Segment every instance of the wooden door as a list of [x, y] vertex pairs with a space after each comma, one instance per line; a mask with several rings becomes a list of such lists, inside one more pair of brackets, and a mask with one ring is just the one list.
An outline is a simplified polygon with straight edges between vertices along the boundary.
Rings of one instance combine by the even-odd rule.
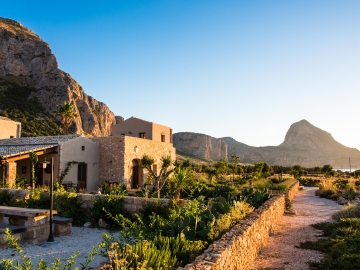
[[78, 164], [78, 188], [82, 189], [86, 189], [87, 175], [87, 164]]

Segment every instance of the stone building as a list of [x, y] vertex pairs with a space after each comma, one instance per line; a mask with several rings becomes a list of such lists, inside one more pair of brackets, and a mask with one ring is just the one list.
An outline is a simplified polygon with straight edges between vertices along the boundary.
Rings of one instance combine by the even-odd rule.
[[117, 117], [117, 124], [112, 126], [112, 136], [127, 136], [134, 137], [151, 140], [153, 141], [160, 142], [172, 143], [172, 128], [144, 120], [138, 118], [132, 117], [126, 120], [121, 117]]
[[[0, 140], [0, 182], [6, 178], [12, 186], [15, 182], [17, 176], [25, 178], [27, 184], [32, 185], [29, 152], [36, 152], [39, 157], [39, 162], [43, 162], [47, 159], [54, 158], [54, 181], [58, 181], [67, 168], [69, 162], [73, 162], [63, 180], [66, 184], [90, 191], [94, 191], [98, 185], [106, 181], [126, 184], [129, 188], [140, 188], [145, 182], [147, 171], [140, 167], [140, 160], [145, 154], [155, 159], [153, 170], [158, 173], [161, 168], [161, 157], [170, 156], [175, 161], [176, 153], [172, 143], [172, 132], [171, 128], [132, 117], [114, 126], [113, 136], [87, 138], [82, 135], [75, 134], [71, 135], [18, 138]], [[41, 166], [36, 166], [36, 185], [48, 185], [50, 181], [49, 170], [43, 170]]]
[[45, 170], [41, 165], [45, 160], [49, 161], [52, 157], [54, 158], [53, 169], [53, 177], [54, 181], [58, 181], [61, 175], [68, 166], [69, 162], [73, 162], [63, 180], [73, 186], [90, 191], [95, 190], [99, 182], [99, 146], [95, 143], [82, 135], [74, 134], [73, 135], [30, 137], [7, 139], [0, 140], [0, 182], [6, 178], [10, 186], [14, 185], [17, 177], [25, 179], [26, 184], [32, 185], [31, 172], [31, 164], [29, 156], [29, 152], [35, 152], [38, 156], [39, 162], [35, 168], [36, 186], [49, 185], [51, 173], [51, 167], [49, 164]]
[[21, 136], [21, 123], [19, 122], [14, 121], [5, 117], [0, 116], [0, 139], [15, 138], [20, 138]]
[[142, 186], [145, 182], [147, 171], [140, 167], [140, 160], [145, 154], [154, 158], [155, 162], [153, 170], [158, 173], [161, 167], [161, 158], [164, 156], [170, 156], [174, 162], [176, 158], [176, 151], [172, 143], [172, 128], [132, 117], [124, 121], [123, 118], [113, 126], [112, 133], [112, 137], [93, 137], [92, 140], [99, 144], [100, 148], [100, 182], [106, 181], [111, 182], [124, 183], [131, 188], [137, 188]]

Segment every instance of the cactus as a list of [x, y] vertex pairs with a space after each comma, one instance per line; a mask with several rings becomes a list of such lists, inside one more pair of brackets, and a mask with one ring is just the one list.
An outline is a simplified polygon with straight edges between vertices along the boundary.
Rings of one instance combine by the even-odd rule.
[[225, 214], [230, 212], [230, 204], [227, 203], [224, 197], [218, 197], [218, 201], [213, 203], [212, 208], [212, 212], [216, 215], [214, 216], [219, 216], [221, 214]]
[[256, 208], [260, 207], [263, 203], [264, 202], [270, 198], [270, 195], [267, 189], [260, 190], [256, 190], [252, 188], [248, 188], [250, 189], [244, 189], [239, 196], [239, 200], [243, 200]]

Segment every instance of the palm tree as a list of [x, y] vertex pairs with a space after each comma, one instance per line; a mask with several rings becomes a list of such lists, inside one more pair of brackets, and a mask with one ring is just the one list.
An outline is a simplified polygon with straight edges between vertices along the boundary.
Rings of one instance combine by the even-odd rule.
[[70, 101], [66, 101], [62, 104], [59, 104], [57, 105], [58, 111], [54, 111], [55, 115], [61, 118], [61, 123], [63, 124], [64, 128], [64, 133], [67, 134], [68, 134], [69, 128], [71, 125], [74, 118], [78, 117], [78, 115], [75, 111], [74, 103], [73, 105]]
[[173, 178], [172, 176], [175, 186], [174, 184], [175, 192], [175, 199], [178, 200], [180, 199], [180, 193], [185, 187], [189, 186], [192, 179], [192, 176], [191, 171], [187, 168], [183, 168], [179, 167], [174, 171]]

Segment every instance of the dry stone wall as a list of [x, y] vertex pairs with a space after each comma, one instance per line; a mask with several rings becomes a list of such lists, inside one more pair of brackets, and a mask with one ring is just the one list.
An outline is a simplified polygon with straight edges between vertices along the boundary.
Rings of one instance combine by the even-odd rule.
[[265, 202], [263, 205], [250, 214], [243, 220], [235, 226], [219, 240], [210, 245], [208, 249], [201, 255], [197, 257], [193, 263], [189, 264], [183, 268], [178, 268], [182, 270], [199, 269], [214, 270], [249, 269], [261, 248], [265, 245], [273, 227], [279, 220], [284, 213], [285, 203], [285, 195], [274, 197]]

